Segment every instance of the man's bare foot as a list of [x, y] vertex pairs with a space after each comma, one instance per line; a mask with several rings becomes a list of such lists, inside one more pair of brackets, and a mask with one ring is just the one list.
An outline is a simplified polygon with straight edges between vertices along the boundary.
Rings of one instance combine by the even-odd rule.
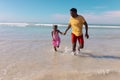
[[77, 55], [75, 51], [74, 55]]
[[72, 51], [72, 55], [76, 55], [76, 52], [74, 51]]

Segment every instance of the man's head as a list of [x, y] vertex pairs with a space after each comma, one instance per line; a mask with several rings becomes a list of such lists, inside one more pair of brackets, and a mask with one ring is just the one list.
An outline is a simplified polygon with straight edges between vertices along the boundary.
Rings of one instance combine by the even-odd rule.
[[71, 8], [70, 11], [70, 13], [72, 17], [76, 17], [77, 15], [77, 9], [75, 8]]

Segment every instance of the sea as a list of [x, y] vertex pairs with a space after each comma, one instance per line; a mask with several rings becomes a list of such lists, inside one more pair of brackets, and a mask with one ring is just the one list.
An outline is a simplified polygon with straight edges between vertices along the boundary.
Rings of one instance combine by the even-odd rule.
[[[84, 38], [84, 43], [85, 41], [84, 47], [79, 53], [78, 51], [76, 56], [72, 54], [71, 33], [71, 29], [68, 31], [66, 35], [61, 35], [60, 33], [61, 43], [59, 49], [58, 47], [58, 52], [55, 52], [53, 48], [52, 42], [51, 31], [53, 30], [52, 26], [55, 25], [52, 23], [48, 24], [34, 23], [0, 23], [0, 80], [119, 80], [120, 78], [120, 25], [102, 24], [89, 24], [88, 27], [89, 39]], [[67, 24], [57, 24], [60, 31], [63, 32], [67, 29]], [[85, 33], [85, 29], [83, 25], [83, 36]], [[77, 43], [77, 48], [79, 45], [77, 41]]]

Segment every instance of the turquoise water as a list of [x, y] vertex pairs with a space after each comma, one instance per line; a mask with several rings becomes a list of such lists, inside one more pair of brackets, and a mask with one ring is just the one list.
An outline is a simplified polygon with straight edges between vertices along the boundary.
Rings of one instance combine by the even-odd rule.
[[[84, 38], [85, 42], [85, 47], [80, 51], [85, 55], [81, 56], [79, 54], [76, 56], [71, 55], [71, 42], [70, 38], [71, 30], [69, 30], [67, 34], [64, 36], [65, 35], [60, 35], [61, 39], [61, 44], [59, 50], [58, 48], [58, 53], [53, 52], [53, 47], [51, 43], [51, 36], [52, 26], [48, 26], [43, 25], [41, 26], [31, 25], [27, 26], [7, 25], [0, 25], [0, 79], [3, 80], [46, 80], [50, 79], [53, 80], [57, 80], [57, 79], [61, 80], [65, 79], [66, 80], [70, 80], [70, 78], [74, 80], [89, 80], [87, 79], [94, 80], [99, 80], [99, 77], [101, 77], [100, 79], [110, 80], [109, 77], [113, 78], [111, 79], [113, 80], [117, 77], [119, 77], [120, 71], [120, 41], [120, 30], [119, 26], [93, 25], [89, 25], [89, 34], [90, 38], [88, 39]], [[58, 29], [64, 32], [66, 28], [66, 26], [61, 25], [63, 26], [58, 26]], [[85, 32], [85, 29], [83, 29], [83, 32]], [[78, 48], [78, 43], [77, 46]]]
[[[51, 37], [52, 26], [36, 26], [38, 27], [34, 26], [23, 27], [13, 26], [14, 27], [8, 26], [0, 26], [0, 35], [1, 39], [14, 39], [12, 40], [17, 39], [39, 39], [37, 40], [46, 39], [50, 39]], [[94, 27], [95, 28], [90, 27], [93, 25], [90, 25], [89, 32], [90, 38], [97, 39], [97, 38], [100, 39], [104, 38], [105, 39], [109, 38], [114, 39], [118, 39], [120, 38], [119, 36], [120, 32], [120, 28], [112, 28], [108, 26], [108, 28], [104, 27], [106, 28], [100, 27], [102, 28], [98, 27], [100, 28]], [[58, 27], [60, 31], [64, 32], [66, 28], [66, 26], [60, 27], [62, 26]], [[69, 35], [70, 37], [71, 30], [69, 30], [67, 34], [68, 35], [63, 38], [68, 38]], [[85, 29], [83, 29], [83, 32], [85, 32]]]
[[37, 40], [48, 38], [49, 37], [50, 39], [49, 35], [51, 30], [51, 28], [47, 27], [33, 27], [35, 26], [31, 27], [12, 27], [6, 26], [8, 27], [0, 27], [0, 35], [1, 39], [5, 39], [9, 40], [9, 39], [13, 40], [18, 39], [39, 39]]
[[[0, 40], [10, 40], [14, 41], [19, 40], [26, 40], [30, 41], [29, 40], [38, 41], [40, 41], [38, 42], [43, 41], [42, 43], [43, 45], [47, 43], [50, 44], [47, 46], [51, 46], [51, 39], [52, 41], [51, 36], [52, 26], [23, 26], [25, 27], [17, 26], [0, 26]], [[110, 48], [110, 49], [112, 48], [113, 50], [112, 46], [113, 46], [118, 49], [120, 46], [118, 45], [120, 40], [120, 30], [119, 26], [104, 26], [104, 28], [102, 24], [100, 28], [100, 24], [99, 26], [93, 25], [89, 25], [89, 34], [90, 38], [88, 39], [89, 40], [85, 39], [85, 47], [92, 49], [91, 48], [90, 46], [94, 47], [92, 48], [96, 48], [96, 47], [101, 49], [101, 46], [96, 46], [99, 45], [104, 45], [104, 48], [106, 45], [106, 48]], [[61, 39], [61, 43], [62, 43], [61, 45], [65, 43], [66, 45], [62, 45], [66, 47], [67, 47], [68, 44], [69, 48], [71, 45], [71, 40], [70, 36], [71, 32], [71, 28], [65, 36], [64, 35], [60, 35]], [[65, 31], [66, 27], [67, 26], [58, 26], [58, 29], [63, 32]], [[83, 33], [85, 33], [85, 28], [83, 28]], [[88, 43], [89, 45], [87, 45]], [[116, 46], [118, 47], [115, 47]]]

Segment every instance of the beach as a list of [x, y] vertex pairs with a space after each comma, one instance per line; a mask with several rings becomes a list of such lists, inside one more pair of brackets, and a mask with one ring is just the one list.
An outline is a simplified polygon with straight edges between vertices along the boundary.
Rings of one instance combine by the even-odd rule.
[[[59, 47], [58, 52], [54, 52], [53, 47], [51, 42], [52, 40], [51, 36], [52, 26], [51, 24], [33, 24], [23, 23], [25, 24], [19, 23], [21, 24], [0, 24], [0, 80], [119, 80], [120, 76], [120, 49], [119, 51], [120, 45], [120, 35], [119, 37], [120, 31], [120, 26], [107, 25], [89, 25], [89, 33], [90, 37], [91, 38], [87, 39], [84, 38], [85, 42], [85, 48], [81, 50], [80, 54], [75, 55], [77, 56], [71, 54], [71, 42], [70, 37], [71, 31], [68, 32], [67, 35], [60, 35], [61, 39], [60, 49]], [[63, 32], [66, 28], [65, 24], [61, 24], [57, 27]], [[83, 28], [83, 32], [85, 31]]]

